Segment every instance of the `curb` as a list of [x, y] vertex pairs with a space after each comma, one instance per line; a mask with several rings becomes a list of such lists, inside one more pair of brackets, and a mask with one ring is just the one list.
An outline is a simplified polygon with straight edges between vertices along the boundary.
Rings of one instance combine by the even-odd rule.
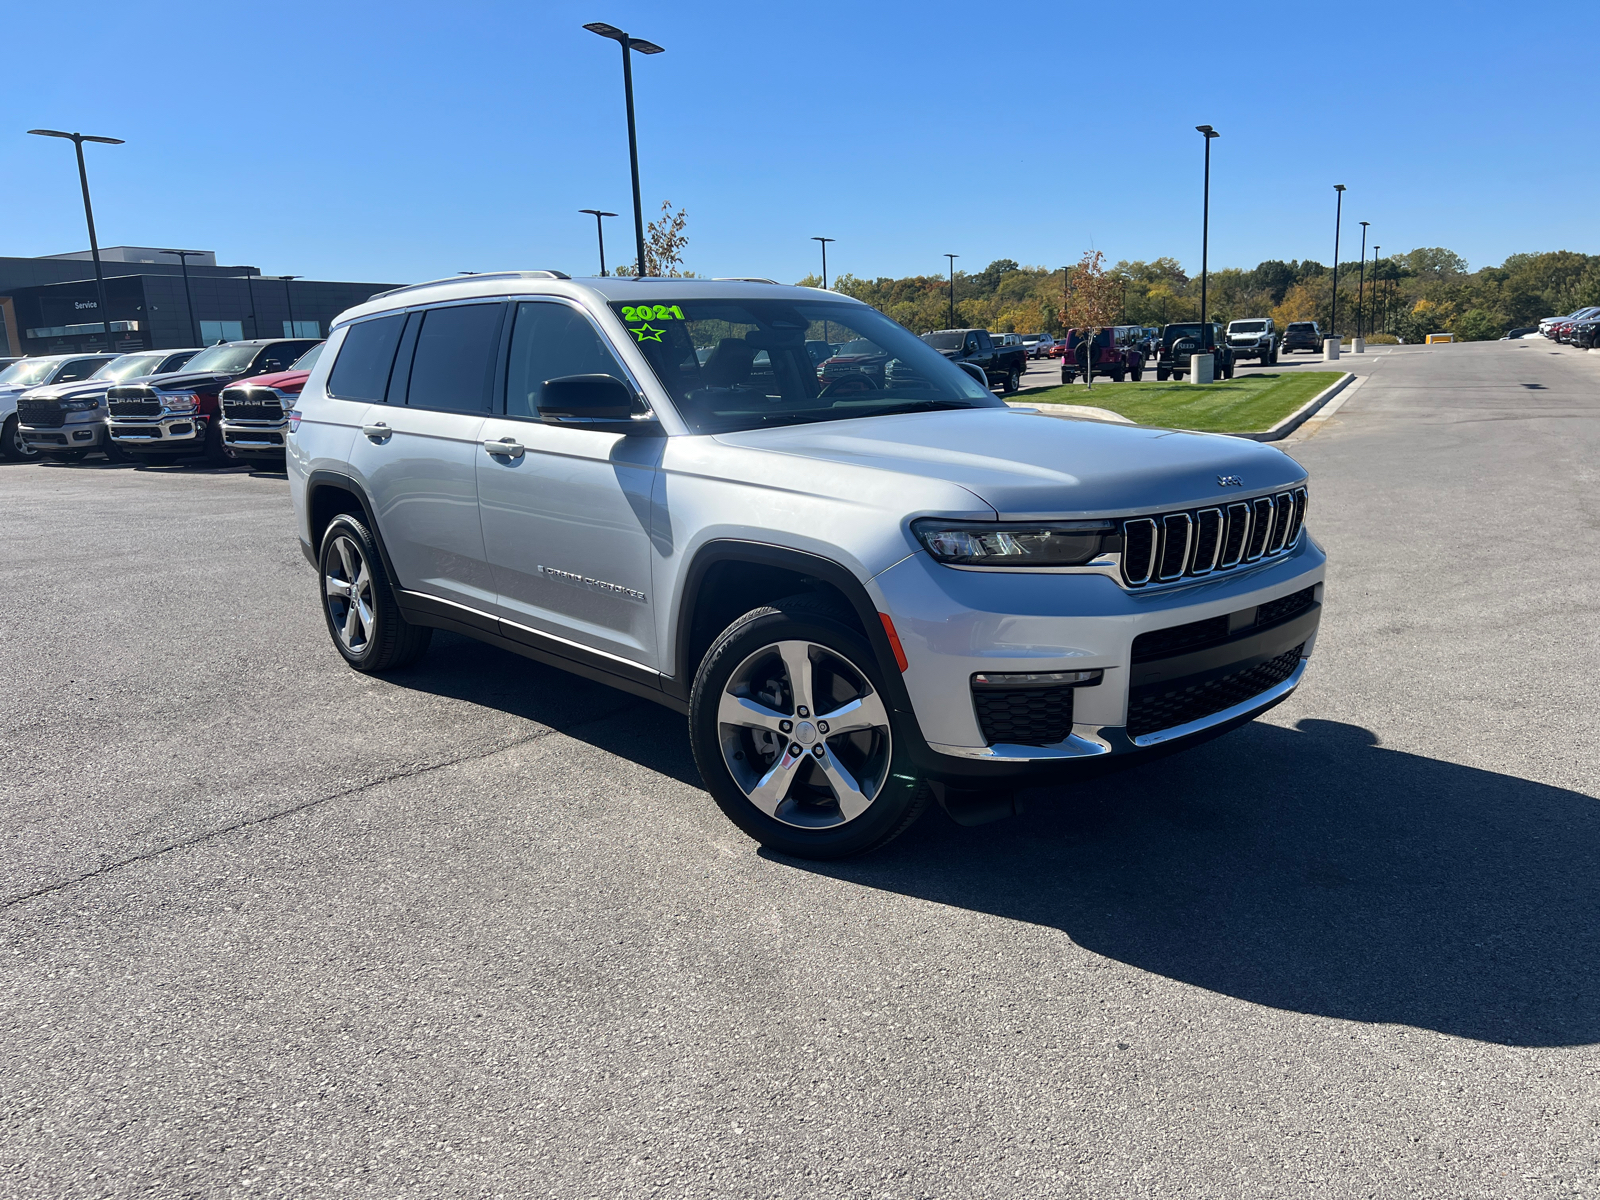
[[1341, 377], [1292, 413], [1281, 420], [1267, 431], [1235, 434], [1231, 435], [1261, 442], [1279, 441], [1292, 433], [1356, 378], [1352, 372], [1345, 372]]

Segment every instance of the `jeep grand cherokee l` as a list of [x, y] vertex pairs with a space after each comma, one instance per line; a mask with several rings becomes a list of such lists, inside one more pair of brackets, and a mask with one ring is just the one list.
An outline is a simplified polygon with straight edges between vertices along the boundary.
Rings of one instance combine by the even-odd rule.
[[[958, 366], [870, 306], [798, 286], [690, 279], [570, 278], [555, 272], [518, 272], [441, 281], [382, 294], [340, 316], [289, 420], [288, 469], [295, 518], [333, 647], [357, 671], [402, 667], [426, 651], [433, 628], [452, 630], [685, 712], [693, 751], [709, 792], [733, 823], [769, 848], [822, 859], [863, 851], [895, 837], [933, 799], [970, 824], [1010, 789], [1098, 770], [1215, 736], [1275, 706], [1299, 685], [1318, 632], [1325, 557], [1306, 532], [1306, 471], [1282, 451], [1247, 439], [1049, 417], [1011, 408]], [[895, 369], [824, 380], [806, 346], [824, 337], [874, 345]]]

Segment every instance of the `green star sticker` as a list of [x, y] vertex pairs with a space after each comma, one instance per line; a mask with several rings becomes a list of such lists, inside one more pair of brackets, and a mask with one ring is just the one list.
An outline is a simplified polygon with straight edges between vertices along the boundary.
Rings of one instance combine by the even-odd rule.
[[657, 342], [661, 341], [664, 330], [657, 329], [647, 323], [639, 327], [629, 329], [634, 333], [641, 344], [648, 340]]

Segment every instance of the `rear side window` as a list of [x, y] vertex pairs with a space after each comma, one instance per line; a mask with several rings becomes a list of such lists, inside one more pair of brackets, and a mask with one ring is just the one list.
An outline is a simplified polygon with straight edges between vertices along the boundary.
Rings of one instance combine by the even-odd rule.
[[426, 312], [416, 342], [407, 397], [410, 406], [450, 411], [489, 412], [495, 360], [504, 305], [498, 302], [433, 309]]
[[329, 377], [327, 391], [332, 397], [382, 403], [404, 321], [404, 314], [395, 314], [354, 325], [347, 333]]
[[610, 348], [584, 314], [560, 302], [525, 302], [518, 305], [511, 343], [507, 390], [507, 415], [522, 417], [536, 416], [544, 381], [572, 375], [606, 374], [628, 383], [628, 377]]

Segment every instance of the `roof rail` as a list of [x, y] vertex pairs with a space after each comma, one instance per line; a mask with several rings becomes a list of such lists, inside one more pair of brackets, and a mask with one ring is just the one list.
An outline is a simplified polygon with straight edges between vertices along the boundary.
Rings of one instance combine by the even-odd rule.
[[743, 282], [760, 283], [780, 286], [777, 281], [768, 278], [760, 277], [714, 277], [712, 281], [719, 282]]
[[368, 300], [445, 284], [472, 281], [506, 279], [543, 279], [566, 280], [572, 278], [567, 274], [558, 270], [546, 269], [544, 270], [531, 270], [465, 274], [408, 285], [374, 294]]

